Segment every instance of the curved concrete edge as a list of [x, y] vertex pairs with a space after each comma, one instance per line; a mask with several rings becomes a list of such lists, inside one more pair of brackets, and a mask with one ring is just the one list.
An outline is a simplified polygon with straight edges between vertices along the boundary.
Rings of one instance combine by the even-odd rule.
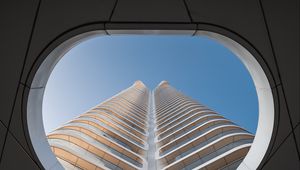
[[274, 123], [274, 104], [272, 90], [269, 82], [261, 66], [249, 51], [239, 44], [233, 40], [222, 35], [216, 33], [205, 31], [197, 31], [195, 35], [202, 35], [207, 36], [216, 40], [232, 51], [241, 61], [245, 66], [249, 72], [253, 80], [257, 93], [258, 97], [259, 109], [259, 113], [258, 124], [256, 134], [252, 145], [248, 153], [238, 169], [239, 170], [249, 169], [253, 170], [257, 168], [265, 155], [267, 151], [272, 135]]
[[242, 170], [246, 169], [246, 167], [251, 170], [257, 169], [257, 168], [264, 157], [266, 152], [267, 152], [268, 147], [271, 140], [273, 130], [274, 118], [274, 107], [273, 100], [272, 91], [270, 88], [269, 90], [265, 89], [257, 89], [257, 91], [259, 102], [259, 116], [258, 125], [254, 140], [251, 148], [241, 164], [245, 166], [239, 166], [238, 170]]
[[122, 30], [114, 29], [108, 29], [107, 31], [109, 35], [143, 35], [190, 35], [192, 36], [195, 32], [195, 30], [151, 30], [153, 29], [146, 30], [142, 30], [136, 29], [138, 30], [126, 29], [120, 29]]
[[208, 31], [184, 30], [106, 30], [108, 31], [101, 30], [84, 33], [76, 36], [64, 42], [51, 52], [41, 65], [35, 75], [29, 93], [27, 105], [27, 124], [32, 145], [36, 155], [39, 160], [46, 169], [62, 169], [62, 167], [53, 154], [47, 141], [46, 138], [43, 126], [42, 111], [42, 103], [44, 91], [44, 88], [51, 73], [56, 64], [64, 54], [77, 44], [87, 39], [101, 35], [106, 35], [106, 32], [117, 35], [120, 34], [159, 34], [170, 35], [174, 34], [179, 35], [190, 35], [207, 36], [220, 42], [240, 58], [248, 70], [254, 82], [257, 92], [259, 104], [259, 120], [256, 135], [253, 144], [244, 160], [238, 169], [256, 169], [262, 160], [268, 148], [272, 134], [274, 122], [274, 108], [273, 95], [267, 78], [263, 70], [255, 58], [242, 46], [233, 40], [222, 35]]
[[54, 155], [51, 150], [48, 142], [46, 138], [46, 135], [44, 130], [42, 114], [42, 102], [44, 90], [44, 88], [39, 88], [41, 89], [32, 89], [30, 90], [28, 102], [27, 107], [27, 115], [28, 129], [31, 140], [32, 145], [37, 156], [40, 161], [46, 170], [51, 169], [63, 170], [63, 168]]
[[63, 168], [54, 155], [51, 150], [48, 142], [46, 136], [43, 123], [42, 110], [42, 105], [44, 92], [46, 84], [51, 73], [58, 61], [72, 48], [76, 45], [90, 38], [101, 35], [105, 35], [105, 31], [101, 30], [102, 31], [93, 31], [86, 33], [81, 34], [74, 37], [66, 41], [53, 50], [43, 62], [39, 68], [35, 75], [32, 83], [30, 87], [27, 104], [27, 122], [28, 130], [32, 145], [35, 153], [37, 157], [46, 170], [55, 170], [63, 170]]
[[57, 47], [48, 55], [39, 68], [35, 74], [35, 75], [30, 87], [32, 88], [36, 88], [45, 87], [52, 71], [58, 62], [67, 52], [80, 43], [87, 40], [97, 36], [104, 35], [106, 35], [106, 32], [102, 30], [96, 30], [98, 31], [93, 31], [77, 35], [61, 44]]

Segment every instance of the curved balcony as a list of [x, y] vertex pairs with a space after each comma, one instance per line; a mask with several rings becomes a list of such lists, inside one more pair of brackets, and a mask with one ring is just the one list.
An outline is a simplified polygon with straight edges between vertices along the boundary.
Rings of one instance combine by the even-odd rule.
[[[115, 148], [111, 146], [111, 143], [104, 142], [103, 140], [98, 140], [86, 134], [79, 131], [73, 130], [68, 130], [64, 129], [66, 130], [59, 130], [55, 132], [55, 133], [48, 136], [49, 139], [56, 139], [65, 140], [77, 145], [82, 148], [86, 149], [92, 153], [93, 153], [97, 155], [100, 155], [95, 152], [95, 149], [91, 149], [94, 147], [99, 150], [106, 153], [111, 155], [117, 159], [127, 164], [132, 164], [133, 167], [138, 168], [142, 168], [143, 166], [144, 160], [128, 152], [124, 152], [124, 149], [120, 148]], [[101, 157], [103, 156], [105, 155], [101, 155]]]
[[216, 124], [207, 128], [202, 131], [198, 131], [198, 133], [195, 133], [191, 136], [186, 137], [180, 140], [173, 141], [173, 142], [160, 148], [159, 150], [160, 154], [158, 154], [162, 157], [172, 152], [173, 151], [180, 149], [191, 143], [195, 142], [196, 143], [200, 141], [200, 142], [206, 140], [206, 142], [203, 142], [203, 146], [206, 143], [208, 143], [216, 139], [221, 136], [236, 132], [245, 132], [245, 131], [237, 126], [230, 124]]
[[188, 117], [177, 124], [174, 125], [170, 127], [164, 131], [159, 134], [158, 135], [158, 139], [159, 139], [163, 138], [172, 133], [180, 129], [183, 129], [188, 128], [192, 126], [196, 127], [202, 122], [208, 119], [209, 117], [214, 118], [223, 118], [223, 117], [214, 113], [209, 112], [205, 112], [208, 114], [200, 114], [192, 115], [189, 117]]
[[249, 144], [250, 147], [254, 137], [246, 133], [233, 133], [235, 134], [230, 134], [222, 137], [214, 141], [199, 148], [195, 148], [193, 147], [189, 150], [180, 154], [174, 158], [170, 160], [169, 159], [165, 162], [170, 162], [162, 169], [176, 169], [181, 165], [186, 169], [192, 169], [197, 167], [225, 153], [230, 150], [245, 144]]
[[129, 136], [116, 130], [109, 126], [108, 126], [101, 122], [95, 119], [86, 117], [86, 118], [77, 119], [72, 121], [71, 122], [71, 123], [76, 122], [87, 123], [85, 124], [91, 125], [99, 129], [100, 130], [114, 134], [116, 137], [123, 138], [121, 139], [137, 146], [138, 147], [142, 149], [147, 150], [147, 146], [144, 142], [142, 143], [139, 142], [135, 140]]

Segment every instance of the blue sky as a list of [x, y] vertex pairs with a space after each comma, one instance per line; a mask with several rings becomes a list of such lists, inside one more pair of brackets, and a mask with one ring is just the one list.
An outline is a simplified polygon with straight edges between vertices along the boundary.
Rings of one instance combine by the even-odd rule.
[[157, 86], [160, 81], [167, 80], [175, 88], [226, 117], [251, 132], [255, 134], [258, 118], [258, 103], [257, 96], [253, 82], [247, 70], [237, 57], [227, 49], [217, 42], [205, 37], [175, 36], [131, 36], [101, 36], [86, 41], [78, 45], [72, 49], [62, 58], [53, 71], [48, 81], [45, 92], [43, 102], [43, 116], [45, 129], [46, 133], [75, 117], [124, 89], [130, 87], [135, 80], [142, 80], [148, 88], [153, 89]]

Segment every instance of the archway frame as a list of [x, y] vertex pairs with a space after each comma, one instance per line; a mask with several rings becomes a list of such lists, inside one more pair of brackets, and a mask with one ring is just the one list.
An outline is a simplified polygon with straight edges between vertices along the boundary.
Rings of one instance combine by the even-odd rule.
[[238, 169], [257, 169], [266, 154], [272, 139], [272, 135], [274, 131], [275, 109], [275, 104], [271, 87], [269, 81], [273, 79], [272, 74], [266, 74], [270, 72], [266, 64], [257, 50], [248, 42], [239, 35], [220, 27], [204, 24], [196, 26], [191, 29], [180, 28], [162, 29], [156, 29], [152, 27], [149, 29], [113, 29], [109, 30], [97, 27], [97, 24], [90, 24], [92, 25], [83, 26], [69, 31], [59, 36], [49, 44], [43, 51], [39, 57], [30, 73], [32, 78], [30, 88], [28, 95], [23, 96], [23, 102], [26, 107], [26, 113], [24, 119], [26, 121], [24, 129], [27, 130], [27, 139], [30, 143], [32, 151], [45, 169], [63, 169], [53, 154], [47, 141], [43, 126], [42, 111], [42, 103], [44, 91], [49, 77], [57, 62], [72, 48], [81, 42], [96, 36], [141, 34], [146, 35], [154, 34], [157, 35], [174, 35], [197, 36], [205, 36], [214, 39], [222, 44], [232, 51], [241, 61], [248, 70], [253, 80], [257, 93], [259, 105], [259, 117], [257, 131], [252, 145], [247, 155], [241, 164]]

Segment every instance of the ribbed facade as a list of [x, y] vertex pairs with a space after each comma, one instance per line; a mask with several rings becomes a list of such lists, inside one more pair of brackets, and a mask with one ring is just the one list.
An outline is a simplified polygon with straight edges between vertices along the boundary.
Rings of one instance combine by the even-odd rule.
[[149, 91], [145, 85], [140, 81], [136, 81], [132, 86], [100, 104], [48, 134], [48, 140], [52, 150], [65, 169], [160, 169], [235, 169], [246, 155], [251, 145], [253, 139], [253, 135], [213, 111], [184, 95], [172, 87], [165, 81], [161, 82], [153, 92]]
[[146, 169], [147, 164], [145, 158], [148, 149], [147, 138], [148, 134], [147, 129], [147, 115], [149, 107], [149, 92], [142, 82], [138, 81], [134, 85], [115, 96], [93, 108], [76, 118], [70, 121], [48, 135], [48, 140], [52, 150], [62, 164], [67, 169], [107, 169]]
[[206, 170], [227, 169], [236, 169], [246, 155], [252, 143], [254, 136], [245, 130], [238, 126], [206, 107], [193, 100], [179, 92], [168, 84], [168, 82], [164, 81], [154, 90], [156, 117], [156, 145], [157, 147], [156, 156], [159, 169], [169, 170], [186, 169], [202, 169]]

